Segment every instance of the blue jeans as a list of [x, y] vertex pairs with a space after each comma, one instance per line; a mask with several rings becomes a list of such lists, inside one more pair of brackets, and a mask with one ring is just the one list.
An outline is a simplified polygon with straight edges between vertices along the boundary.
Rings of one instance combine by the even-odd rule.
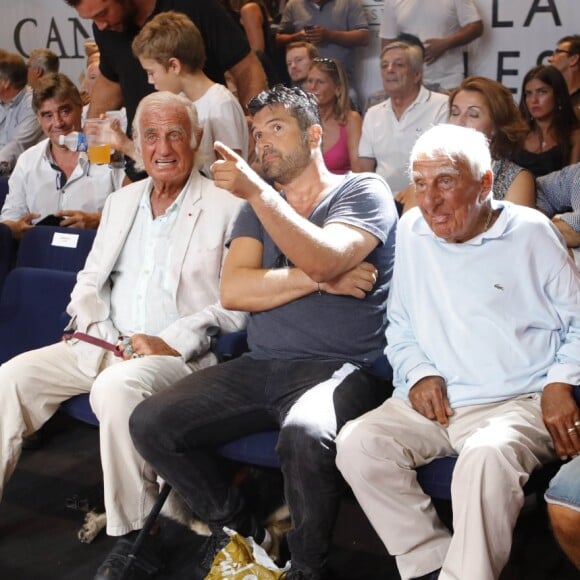
[[344, 423], [379, 405], [390, 394], [386, 384], [349, 363], [311, 360], [287, 361], [270, 361], [256, 360], [247, 355], [235, 360], [196, 372], [168, 389], [145, 400], [135, 410], [130, 421], [130, 429], [136, 448], [158, 473], [180, 493], [194, 513], [209, 524], [211, 531], [221, 531], [225, 525], [244, 535], [255, 535], [262, 530], [247, 509], [239, 489], [231, 485], [222, 468], [224, 460], [214, 451], [222, 444], [250, 433], [280, 428], [278, 451], [285, 483], [285, 493], [294, 526], [288, 536], [293, 568], [317, 575], [324, 567], [344, 483], [335, 465], [335, 437]]
[[555, 503], [575, 510], [580, 512], [580, 455], [562, 466], [556, 475], [551, 481], [544, 497], [548, 503]]

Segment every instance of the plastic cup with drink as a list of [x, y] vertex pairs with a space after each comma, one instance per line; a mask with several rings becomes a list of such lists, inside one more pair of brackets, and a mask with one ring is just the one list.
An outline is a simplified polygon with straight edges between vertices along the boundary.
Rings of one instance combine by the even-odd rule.
[[111, 159], [111, 142], [109, 125], [110, 123], [109, 119], [94, 118], [86, 119], [85, 126], [85, 130], [88, 146], [87, 154], [90, 162], [94, 164], [109, 164]]

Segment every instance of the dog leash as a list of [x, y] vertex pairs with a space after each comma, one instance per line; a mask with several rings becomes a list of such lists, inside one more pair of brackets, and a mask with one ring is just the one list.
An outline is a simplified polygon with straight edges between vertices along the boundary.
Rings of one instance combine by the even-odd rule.
[[63, 340], [77, 339], [83, 342], [86, 342], [95, 346], [111, 351], [115, 356], [119, 357], [123, 357], [122, 353], [117, 346], [104, 340], [90, 335], [82, 332], [75, 331], [70, 333], [63, 333]]

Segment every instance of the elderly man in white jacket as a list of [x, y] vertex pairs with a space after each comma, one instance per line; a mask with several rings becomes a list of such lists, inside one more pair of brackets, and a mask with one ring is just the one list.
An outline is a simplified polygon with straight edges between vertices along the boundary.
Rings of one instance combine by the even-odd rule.
[[198, 369], [216, 363], [205, 330], [215, 324], [227, 333], [245, 325], [244, 314], [225, 310], [219, 303], [219, 282], [228, 231], [241, 202], [199, 174], [194, 161], [199, 132], [195, 110], [187, 98], [162, 92], [145, 97], [139, 106], [133, 126], [148, 178], [130, 185], [108, 196], [92, 251], [80, 273], [67, 310], [72, 317], [66, 341], [20, 355], [0, 367], [0, 489], [16, 467], [23, 437], [41, 427], [54, 413], [62, 401], [90, 390], [91, 404], [100, 422], [100, 437], [109, 535], [121, 536], [140, 529], [157, 496], [156, 476], [134, 449], [128, 431], [128, 418], [138, 402]]

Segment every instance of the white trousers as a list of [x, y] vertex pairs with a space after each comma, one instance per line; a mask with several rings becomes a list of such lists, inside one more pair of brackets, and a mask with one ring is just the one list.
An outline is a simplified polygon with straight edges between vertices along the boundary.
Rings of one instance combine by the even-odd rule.
[[[442, 567], [440, 580], [490, 580], [498, 578], [509, 557], [513, 530], [524, 500], [522, 488], [532, 471], [541, 464], [555, 458], [550, 436], [542, 420], [539, 393], [498, 403], [457, 408], [446, 428], [414, 411], [408, 401], [389, 399], [380, 407], [346, 424], [337, 438], [337, 464], [376, 531], [390, 553], [395, 556], [402, 579], [416, 578]], [[438, 518], [430, 497], [423, 492], [417, 481], [415, 468], [428, 463], [434, 458], [459, 453], [452, 480], [453, 536]]]
[[91, 405], [100, 422], [100, 447], [104, 481], [105, 506], [107, 513], [107, 534], [117, 536], [141, 528], [157, 497], [158, 487], [156, 475], [135, 450], [128, 429], [129, 418], [134, 408], [145, 398], [171, 385], [197, 369], [195, 364], [186, 364], [180, 357], [162, 356], [149, 356], [124, 361], [107, 352], [96, 378], [88, 377], [78, 369], [73, 351], [65, 341], [17, 356], [0, 367], [0, 497], [5, 483], [13, 473], [20, 455], [23, 437], [36, 431], [55, 413], [61, 402], [77, 394], [89, 392]]

